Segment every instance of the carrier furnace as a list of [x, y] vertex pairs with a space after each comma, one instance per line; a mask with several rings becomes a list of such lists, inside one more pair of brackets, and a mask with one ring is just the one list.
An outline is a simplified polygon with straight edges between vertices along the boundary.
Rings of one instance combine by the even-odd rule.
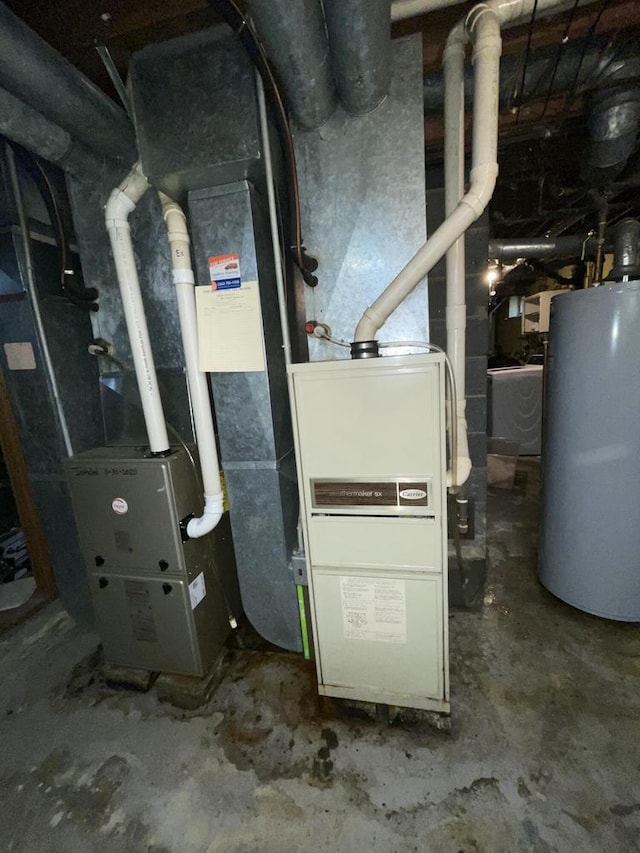
[[294, 425], [319, 693], [324, 695], [443, 712], [449, 712], [444, 357], [441, 353], [292, 365], [290, 372]]

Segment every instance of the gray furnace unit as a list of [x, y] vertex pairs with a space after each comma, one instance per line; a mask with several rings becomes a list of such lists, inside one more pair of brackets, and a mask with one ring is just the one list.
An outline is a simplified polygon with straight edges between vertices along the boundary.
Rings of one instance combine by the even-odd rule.
[[75, 456], [67, 462], [68, 475], [98, 628], [108, 664], [200, 676], [206, 673], [220, 653], [230, 629], [229, 615], [237, 605], [237, 591], [234, 587], [234, 560], [227, 512], [213, 532], [201, 538], [185, 539], [182, 529], [193, 513], [201, 510], [202, 492], [192, 460], [183, 447], [174, 448], [165, 456], [151, 456], [142, 447], [100, 447]]

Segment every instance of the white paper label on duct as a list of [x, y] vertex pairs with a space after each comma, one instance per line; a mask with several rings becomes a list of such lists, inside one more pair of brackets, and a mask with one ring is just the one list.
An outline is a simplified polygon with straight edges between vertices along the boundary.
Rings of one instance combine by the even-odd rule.
[[344, 637], [348, 639], [356, 639], [396, 643], [406, 643], [406, 589], [404, 580], [391, 580], [342, 576], [340, 582]]
[[4, 348], [7, 361], [8, 370], [31, 370], [36, 369], [36, 365], [35, 356], [32, 344], [29, 342], [14, 342], [4, 344]]
[[204, 574], [200, 573], [189, 585], [190, 598], [192, 610], [195, 610], [196, 606], [206, 597], [206, 588]]
[[208, 286], [197, 286], [196, 299], [200, 370], [204, 372], [245, 372], [265, 370], [265, 360], [259, 288], [257, 281], [244, 281], [239, 289], [212, 289]]

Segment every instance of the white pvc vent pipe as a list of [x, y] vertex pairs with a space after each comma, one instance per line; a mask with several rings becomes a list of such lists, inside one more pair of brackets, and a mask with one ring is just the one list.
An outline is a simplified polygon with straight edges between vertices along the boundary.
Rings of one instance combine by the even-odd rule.
[[211, 405], [206, 374], [199, 369], [197, 319], [194, 286], [195, 282], [190, 253], [190, 241], [184, 212], [179, 205], [163, 194], [159, 193], [171, 251], [171, 259], [188, 382], [192, 405], [204, 491], [204, 509], [201, 516], [192, 518], [188, 523], [186, 531], [189, 537], [197, 538], [205, 535], [216, 527], [223, 515], [223, 496]]
[[[454, 369], [458, 391], [457, 422], [457, 485], [463, 485], [472, 469], [469, 457], [465, 414], [465, 349], [466, 311], [464, 289], [464, 233], [483, 212], [492, 196], [498, 174], [497, 151], [499, 96], [499, 70], [501, 50], [500, 28], [531, 15], [535, 7], [538, 16], [567, 7], [564, 0], [512, 0], [489, 0], [476, 6], [453, 29], [447, 41], [444, 57], [445, 77], [445, 199], [447, 218], [372, 305], [367, 308], [358, 324], [354, 338], [356, 342], [373, 340], [388, 317], [447, 252], [447, 345]], [[464, 132], [464, 107], [463, 84], [465, 48], [468, 39], [473, 43], [474, 98], [471, 183], [467, 193], [463, 194]], [[426, 12], [450, 4], [436, 0], [398, 0], [392, 4], [392, 20]]]
[[131, 171], [118, 187], [113, 190], [105, 208], [105, 218], [112, 249], [136, 375], [150, 447], [153, 453], [166, 452], [169, 448], [169, 442], [140, 288], [131, 238], [128, 217], [149, 187], [146, 177], [142, 174], [139, 164], [135, 164]]

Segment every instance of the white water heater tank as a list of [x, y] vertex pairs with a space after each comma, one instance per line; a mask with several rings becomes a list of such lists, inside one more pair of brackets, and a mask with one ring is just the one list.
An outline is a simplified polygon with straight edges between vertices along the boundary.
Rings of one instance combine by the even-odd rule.
[[543, 509], [539, 569], [541, 583], [558, 598], [586, 612], [615, 620], [640, 621], [640, 525], [638, 515], [640, 503], [640, 281], [588, 289], [558, 296], [552, 303], [548, 367], [548, 383], [543, 472]]

